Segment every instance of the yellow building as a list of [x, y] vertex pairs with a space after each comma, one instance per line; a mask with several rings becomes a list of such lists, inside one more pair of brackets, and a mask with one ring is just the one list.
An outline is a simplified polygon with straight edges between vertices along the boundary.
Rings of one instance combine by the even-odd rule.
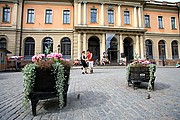
[[166, 2], [160, 2], [152, 0], [139, 0], [135, 1], [127, 0], [69, 0], [55, 0], [51, 1], [45, 0], [0, 0], [0, 46], [5, 45], [8, 50], [12, 51], [12, 55], [23, 55], [26, 59], [30, 59], [34, 54], [43, 52], [46, 46], [50, 46], [52, 52], [59, 52], [63, 53], [64, 57], [72, 60], [79, 59], [81, 55], [81, 51], [89, 49], [93, 52], [93, 56], [94, 60], [98, 59], [102, 59], [103, 52], [107, 52], [111, 63], [119, 63], [123, 57], [126, 57], [127, 61], [133, 60], [135, 56], [139, 56], [144, 59], [147, 58], [155, 60], [160, 65], [162, 64], [162, 60], [166, 60], [170, 64], [180, 59], [180, 19], [180, 3]]

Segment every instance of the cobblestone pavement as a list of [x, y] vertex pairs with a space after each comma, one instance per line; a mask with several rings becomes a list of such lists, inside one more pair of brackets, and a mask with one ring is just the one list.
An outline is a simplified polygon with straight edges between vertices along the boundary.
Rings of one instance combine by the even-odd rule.
[[[12, 119], [23, 120], [64, 120], [179, 120], [180, 118], [180, 69], [172, 68], [157, 68], [156, 77], [155, 87], [155, 91], [149, 92], [147, 90], [143, 87], [135, 90], [131, 87], [127, 86], [125, 78], [125, 68], [119, 67], [111, 67], [107, 69], [101, 69], [95, 68], [93, 74], [82, 75], [80, 69], [72, 69], [71, 71], [67, 105], [63, 110], [58, 110], [57, 99], [54, 99], [46, 101], [40, 101], [37, 106], [37, 116], [33, 116], [30, 108], [26, 110], [22, 107], [22, 95], [23, 87], [22, 83], [23, 79], [21, 72], [0, 72], [0, 120]], [[150, 99], [146, 99], [148, 92], [151, 97]], [[80, 94], [80, 98], [76, 99], [78, 94]]]

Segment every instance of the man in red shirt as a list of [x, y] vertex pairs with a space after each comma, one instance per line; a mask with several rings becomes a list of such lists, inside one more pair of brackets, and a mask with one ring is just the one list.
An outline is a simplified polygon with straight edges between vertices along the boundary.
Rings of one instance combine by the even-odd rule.
[[91, 75], [93, 72], [93, 60], [92, 56], [93, 56], [91, 51], [89, 50], [87, 50], [87, 56], [89, 65], [90, 73]]

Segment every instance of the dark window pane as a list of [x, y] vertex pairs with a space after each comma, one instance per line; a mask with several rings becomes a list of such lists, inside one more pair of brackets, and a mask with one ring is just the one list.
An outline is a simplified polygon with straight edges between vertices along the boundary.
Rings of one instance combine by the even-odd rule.
[[69, 24], [70, 22], [70, 11], [68, 10], [64, 10], [63, 13], [63, 23], [65, 24]]
[[10, 22], [10, 8], [6, 8], [8, 7], [4, 8], [3, 9], [3, 18], [2, 22]]
[[27, 18], [27, 23], [34, 23], [34, 9], [28, 9]]
[[53, 40], [50, 38], [48, 37], [44, 39], [43, 44], [43, 53], [45, 53], [45, 50], [48, 48], [50, 48], [50, 52], [53, 52]]
[[112, 10], [108, 10], [108, 23], [110, 24], [114, 24], [114, 11]]
[[130, 24], [130, 20], [129, 11], [124, 11], [124, 24]]
[[91, 9], [91, 20], [92, 24], [93, 22], [97, 22], [97, 9]]
[[52, 10], [46, 10], [46, 12], [45, 23], [52, 23]]

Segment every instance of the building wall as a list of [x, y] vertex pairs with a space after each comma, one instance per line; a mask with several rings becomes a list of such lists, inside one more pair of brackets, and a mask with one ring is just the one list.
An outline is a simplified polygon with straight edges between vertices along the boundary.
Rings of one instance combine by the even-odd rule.
[[[57, 53], [57, 46], [64, 37], [68, 37], [71, 42], [71, 59], [79, 59], [82, 50], [88, 50], [88, 42], [90, 37], [95, 36], [99, 39], [100, 50], [100, 60], [102, 57], [102, 52], [106, 51], [106, 33], [113, 33], [118, 43], [117, 49], [118, 53], [118, 61], [120, 61], [121, 57], [120, 53], [124, 53], [124, 48], [123, 43], [126, 38], [132, 39], [133, 48], [134, 54], [137, 53], [143, 58], [145, 58], [146, 50], [145, 46], [145, 42], [148, 38], [152, 41], [153, 45], [153, 56], [156, 61], [159, 62], [159, 58], [158, 43], [160, 40], [164, 40], [166, 44], [166, 58], [172, 60], [172, 50], [171, 43], [174, 39], [178, 41], [179, 55], [180, 58], [180, 44], [178, 10], [176, 5], [172, 3], [166, 6], [158, 5], [154, 3], [148, 3], [145, 5], [140, 1], [133, 2], [131, 1], [111, 0], [109, 1], [103, 0], [100, 2], [90, 0], [85, 1], [81, 1], [75, 0], [73, 4], [64, 0], [50, 1], [46, 1], [42, 0], [36, 1], [27, 0], [29, 1], [25, 1], [24, 7], [23, 22], [22, 43], [22, 47], [21, 52], [23, 56], [24, 52], [24, 42], [28, 37], [32, 37], [35, 41], [35, 53], [39, 53], [42, 52], [42, 40], [46, 37], [51, 37], [53, 40], [53, 51]], [[8, 0], [12, 2], [5, 3], [0, 1], [0, 38], [4, 37], [7, 41], [7, 46], [8, 50], [12, 52], [12, 55], [18, 55], [20, 48], [20, 37], [22, 5], [22, 1], [15, 2]], [[11, 9], [10, 23], [2, 23], [2, 7], [7, 4]], [[27, 9], [35, 9], [35, 20], [34, 24], [27, 24]], [[53, 16], [52, 20], [52, 24], [45, 24], [45, 9], [52, 9]], [[70, 24], [63, 24], [63, 10], [70, 10]], [[91, 23], [91, 16], [90, 12], [91, 8], [96, 8], [98, 12], [97, 13], [97, 23]], [[108, 24], [108, 9], [114, 10], [114, 24]], [[130, 24], [124, 24], [124, 11], [128, 10], [130, 14]], [[144, 28], [144, 15], [150, 15], [150, 28]], [[158, 29], [158, 16], [163, 16], [164, 24], [164, 29]], [[170, 17], [176, 17], [176, 29], [171, 29], [171, 23]]]

